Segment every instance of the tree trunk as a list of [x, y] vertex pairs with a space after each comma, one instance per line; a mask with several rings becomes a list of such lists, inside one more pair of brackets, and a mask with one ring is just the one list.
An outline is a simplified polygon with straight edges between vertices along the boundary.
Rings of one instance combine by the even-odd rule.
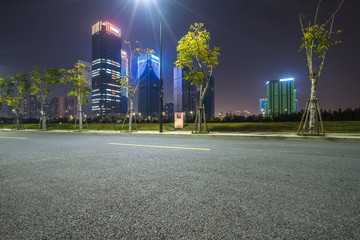
[[312, 84], [311, 87], [310, 104], [310, 109], [309, 130], [309, 134], [312, 135], [314, 134], [315, 124], [316, 104], [316, 79], [311, 79]]
[[19, 109], [15, 109], [16, 119], [16, 124], [17, 130], [20, 130], [20, 120], [19, 113]]
[[78, 101], [78, 113], [79, 117], [78, 115], [79, 123], [79, 131], [82, 131], [83, 126], [82, 122], [83, 124], [82, 113], [82, 107], [81, 96], [78, 95], [77, 97]]
[[133, 98], [130, 98], [130, 106], [129, 121], [129, 126], [128, 130], [131, 131], [132, 131], [132, 125], [133, 111]]
[[203, 114], [204, 109], [203, 98], [200, 97], [199, 101], [198, 116], [198, 131], [201, 132], [202, 132], [202, 128]]
[[43, 98], [42, 101], [41, 105], [42, 119], [42, 130], [45, 131], [47, 130], [46, 115], [44, 111], [44, 104], [45, 98]]

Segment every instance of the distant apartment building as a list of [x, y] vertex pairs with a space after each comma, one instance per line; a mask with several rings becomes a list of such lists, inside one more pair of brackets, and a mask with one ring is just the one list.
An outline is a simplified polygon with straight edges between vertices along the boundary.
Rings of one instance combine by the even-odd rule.
[[26, 119], [31, 119], [39, 118], [40, 116], [40, 103], [38, 100], [37, 96], [33, 95], [29, 94], [26, 94], [24, 98], [23, 109], [23, 117]]
[[50, 119], [54, 119], [59, 117], [58, 99], [58, 97], [54, 97], [50, 99], [49, 106], [47, 110], [48, 116]]
[[1, 108], [0, 109], [0, 117], [3, 118], [10, 118], [14, 117], [13, 110], [12, 112], [13, 108], [12, 106], [8, 106], [7, 104], [2, 104]]

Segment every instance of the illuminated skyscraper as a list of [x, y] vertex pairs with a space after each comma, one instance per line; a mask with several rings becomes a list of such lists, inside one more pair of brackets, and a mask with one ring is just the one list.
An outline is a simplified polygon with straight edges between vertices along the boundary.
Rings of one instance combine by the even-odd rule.
[[122, 46], [121, 39], [121, 30], [114, 25], [108, 22], [99, 21], [92, 26], [92, 112], [94, 116], [121, 116], [128, 111], [123, 107], [128, 105], [120, 102], [126, 100], [125, 95], [124, 97], [125, 92], [121, 93], [119, 84], [116, 80], [120, 77], [121, 69], [121, 50]]
[[174, 67], [174, 110], [177, 112], [185, 112], [185, 115], [190, 117], [195, 116], [196, 112], [197, 103], [198, 101], [196, 87], [195, 85], [191, 85], [190, 83], [191, 82], [184, 79], [184, 74], [185, 70], [184, 70], [179, 67]]
[[69, 115], [68, 114], [67, 97], [59, 97], [58, 100], [58, 117], [61, 118], [65, 118]]
[[212, 76], [209, 83], [209, 86], [206, 93], [204, 98], [204, 102], [205, 112], [206, 118], [214, 118], [215, 110], [215, 94], [214, 77]]
[[122, 75], [129, 75], [129, 60], [127, 52], [123, 50], [121, 50], [121, 71]]
[[289, 114], [297, 112], [296, 101], [296, 91], [294, 88], [294, 78], [289, 78], [287, 79], [273, 80], [267, 82], [267, 112], [268, 112], [267, 116], [283, 114]]
[[[123, 50], [121, 50], [121, 72], [122, 76], [129, 76], [129, 58], [127, 52]], [[122, 114], [127, 113], [128, 105], [128, 88], [121, 90], [121, 110]]]
[[159, 115], [159, 85], [160, 63], [159, 58], [153, 54], [147, 54], [138, 58], [138, 62], [137, 81], [140, 81], [138, 95], [139, 93], [138, 106], [138, 111], [144, 118], [156, 116], [157, 118]]
[[[195, 116], [198, 103], [199, 99], [199, 91], [197, 91], [196, 86], [191, 84], [191, 82], [184, 79], [184, 75], [186, 74], [186, 70], [182, 69], [178, 67], [174, 67], [174, 108], [176, 112], [185, 112], [186, 116], [191, 116], [189, 117]], [[210, 80], [209, 87], [205, 95], [204, 99], [205, 113], [207, 118], [214, 117], [214, 76]]]

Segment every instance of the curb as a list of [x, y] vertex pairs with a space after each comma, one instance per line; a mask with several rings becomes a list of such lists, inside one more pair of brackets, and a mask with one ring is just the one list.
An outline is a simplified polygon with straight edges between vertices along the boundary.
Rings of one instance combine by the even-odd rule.
[[60, 130], [40, 131], [31, 129], [21, 130], [2, 129], [0, 132], [16, 132], [27, 133], [34, 132], [46, 134], [48, 133], [71, 134], [90, 134], [109, 135], [130, 136], [128, 135], [137, 136], [153, 136], [192, 137], [208, 137], [235, 138], [257, 139], [268, 140], [298, 140], [321, 141], [337, 141], [352, 142], [356, 142], [360, 141], [360, 134], [353, 135], [349, 134], [332, 134], [329, 136], [321, 137], [323, 136], [302, 136], [296, 135], [292, 133], [269, 133], [265, 132], [245, 133], [230, 133], [214, 132], [206, 134], [191, 134], [191, 132], [163, 132], [163, 133], [148, 131], [128, 132], [97, 130], [89, 130], [80, 132], [72, 130]]

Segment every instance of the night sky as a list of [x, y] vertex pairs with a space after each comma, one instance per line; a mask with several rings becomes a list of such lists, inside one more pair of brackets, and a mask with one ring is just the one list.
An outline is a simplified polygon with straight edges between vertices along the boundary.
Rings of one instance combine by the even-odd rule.
[[[165, 102], [173, 102], [173, 64], [176, 60], [176, 48], [178, 40], [188, 32], [189, 26], [195, 22], [203, 22], [212, 37], [211, 45], [220, 47], [219, 65], [215, 71], [215, 112], [247, 110], [254, 114], [259, 114], [258, 99], [266, 97], [266, 82], [270, 80], [294, 77], [299, 108], [303, 108], [310, 95], [310, 86], [304, 52], [298, 52], [301, 36], [298, 16], [301, 11], [309, 13], [314, 12], [316, 5], [316, 0], [156, 0], [156, 4], [163, 15], [164, 32], [163, 39], [163, 61]], [[49, 67], [70, 68], [78, 59], [91, 62], [91, 26], [100, 20], [110, 21], [121, 29], [123, 40], [141, 41], [144, 48], [153, 48], [158, 55], [159, 47], [159, 21], [157, 9], [152, 1], [118, 0], [2, 0], [0, 11], [0, 77], [21, 72], [27, 73], [32, 70], [34, 65]], [[339, 36], [343, 43], [331, 48], [326, 58], [324, 71], [319, 81], [318, 96], [321, 108], [331, 109], [360, 107], [360, 35], [358, 14], [360, 0], [346, 0], [335, 20], [335, 29], [342, 29], [343, 33]], [[322, 20], [327, 19], [328, 13], [336, 8], [339, 0], [323, 0], [320, 16]], [[65, 95], [66, 87], [62, 87], [55, 95]]]

